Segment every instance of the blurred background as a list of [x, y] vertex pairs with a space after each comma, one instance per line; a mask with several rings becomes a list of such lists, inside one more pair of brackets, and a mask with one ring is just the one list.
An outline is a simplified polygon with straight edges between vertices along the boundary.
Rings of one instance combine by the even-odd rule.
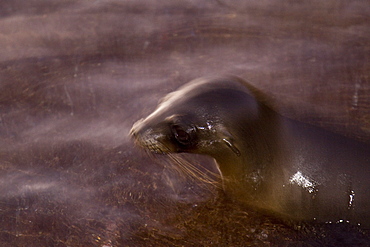
[[[159, 99], [190, 80], [202, 76], [230, 74], [240, 76], [267, 94], [271, 100], [270, 105], [280, 114], [319, 126], [364, 142], [370, 142], [370, 64], [369, 21], [370, 5], [363, 0], [295, 1], [234, 1], [222, 0], [206, 1], [184, 0], [179, 1], [83, 0], [52, 1], [48, 0], [0, 0], [0, 246], [297, 246], [335, 246], [339, 244], [366, 246], [370, 243], [368, 232], [342, 224], [308, 226], [303, 230], [293, 229], [281, 223], [223, 199], [214, 186], [187, 178], [172, 169], [172, 164], [164, 157], [152, 157], [135, 147], [128, 134], [133, 123], [153, 111]], [[216, 171], [213, 162], [205, 157], [185, 157], [201, 168]]]

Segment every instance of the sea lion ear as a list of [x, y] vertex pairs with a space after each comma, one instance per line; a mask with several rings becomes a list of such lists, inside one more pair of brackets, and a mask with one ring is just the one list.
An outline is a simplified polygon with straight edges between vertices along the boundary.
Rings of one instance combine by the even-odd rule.
[[225, 138], [222, 139], [222, 140], [237, 156], [240, 156], [241, 155], [239, 149], [229, 140]]
[[230, 132], [225, 129], [226, 128], [221, 128], [221, 130], [222, 142], [223, 142], [238, 156], [242, 155], [241, 154], [239, 150], [234, 143], [233, 138], [233, 137]]

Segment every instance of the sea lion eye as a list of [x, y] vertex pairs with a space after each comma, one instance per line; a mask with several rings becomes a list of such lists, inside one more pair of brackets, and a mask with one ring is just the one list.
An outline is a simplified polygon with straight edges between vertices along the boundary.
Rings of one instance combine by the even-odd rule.
[[189, 144], [191, 138], [188, 132], [178, 125], [172, 125], [172, 131], [175, 137], [178, 142], [184, 145]]

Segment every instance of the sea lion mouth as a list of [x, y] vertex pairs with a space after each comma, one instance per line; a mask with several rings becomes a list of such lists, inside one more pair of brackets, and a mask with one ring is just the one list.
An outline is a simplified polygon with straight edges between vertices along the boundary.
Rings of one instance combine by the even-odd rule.
[[141, 147], [151, 152], [156, 154], [160, 154], [162, 155], [167, 154], [171, 152], [171, 150], [161, 143], [156, 141], [147, 140], [143, 142], [144, 141], [136, 140], [136, 144]]
[[154, 138], [150, 138], [143, 136], [139, 134], [134, 134], [132, 135], [131, 135], [134, 140], [135, 144], [136, 145], [151, 152], [158, 154], [167, 154], [171, 152], [171, 150], [165, 145]]
[[141, 125], [143, 121], [143, 119], [141, 119], [133, 125], [132, 129], [130, 130], [130, 134], [131, 138], [133, 138], [136, 145], [151, 152], [158, 154], [167, 154], [171, 152], [174, 152], [166, 144], [159, 140], [165, 140], [165, 135], [161, 133], [157, 132], [154, 132], [153, 129], [147, 129], [142, 133], [141, 134], [140, 128], [136, 128]]

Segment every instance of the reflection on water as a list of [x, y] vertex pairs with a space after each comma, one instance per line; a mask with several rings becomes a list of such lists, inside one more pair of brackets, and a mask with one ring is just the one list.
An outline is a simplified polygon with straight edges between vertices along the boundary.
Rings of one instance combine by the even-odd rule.
[[[0, 18], [0, 89], [0, 246], [272, 246], [290, 245], [317, 246], [343, 244], [364, 246], [369, 243], [368, 235], [359, 229], [345, 224], [305, 225], [298, 230], [229, 201], [214, 185], [197, 181], [183, 175], [169, 166], [171, 160], [151, 156], [136, 149], [127, 135], [133, 123], [153, 111], [159, 98], [193, 78], [220, 73], [231, 73], [249, 79], [272, 95], [276, 100], [277, 108], [292, 115], [367, 141], [369, 132], [367, 108], [369, 91], [364, 44], [368, 38], [366, 17], [368, 6], [360, 1], [340, 1], [310, 4], [296, 3], [288, 6], [278, 2], [243, 6], [240, 11], [225, 0], [200, 4], [194, 1], [168, 2], [75, 1], [52, 2], [35, 0], [28, 3], [9, 1], [1, 3]], [[201, 169], [203, 165], [212, 172], [217, 171], [209, 159], [191, 156], [187, 158]]]
[[289, 180], [291, 184], [295, 184], [294, 183], [304, 188], [310, 193], [312, 193], [316, 191], [315, 186], [320, 184], [315, 181], [310, 181], [310, 179], [302, 175], [303, 174], [299, 171], [298, 171], [293, 175], [291, 176], [290, 180]]

